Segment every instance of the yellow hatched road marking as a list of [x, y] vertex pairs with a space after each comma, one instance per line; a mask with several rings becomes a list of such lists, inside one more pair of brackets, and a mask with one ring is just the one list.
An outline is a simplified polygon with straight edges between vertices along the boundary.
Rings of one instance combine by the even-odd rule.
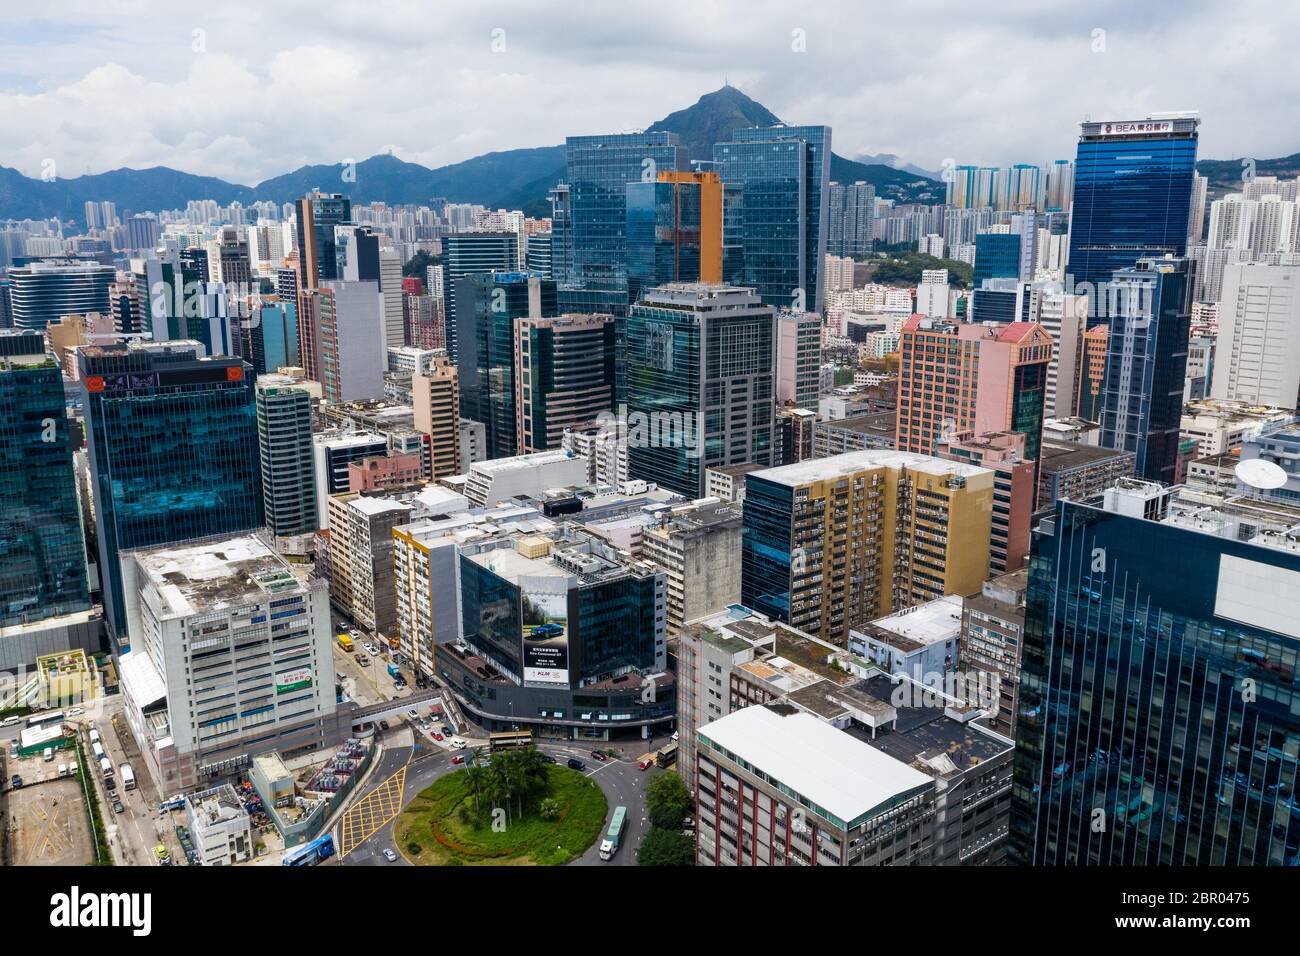
[[404, 766], [384, 781], [346, 812], [341, 822], [340, 845], [339, 856], [346, 856], [398, 815], [401, 809], [407, 770]]

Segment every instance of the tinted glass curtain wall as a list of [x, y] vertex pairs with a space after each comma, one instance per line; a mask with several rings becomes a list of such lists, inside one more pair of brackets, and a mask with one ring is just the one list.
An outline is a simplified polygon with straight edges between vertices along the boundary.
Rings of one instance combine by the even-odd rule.
[[[1132, 267], [1140, 257], [1185, 254], [1197, 151], [1197, 119], [1182, 119], [1144, 123], [1084, 123], [1076, 157], [1067, 278], [1073, 289], [1085, 282], [1098, 289], [1119, 270]], [[1104, 321], [1104, 300], [1095, 299], [1089, 315], [1090, 325]]]
[[1297, 760], [1300, 750], [1300, 688], [1295, 681], [1300, 639], [1222, 616], [1222, 596], [1245, 571], [1275, 582], [1300, 580], [1300, 555], [1105, 511], [1087, 504], [1059, 502], [1054, 520], [1039, 527], [1031, 559], [1013, 787], [1012, 853], [1018, 863], [1036, 865], [1300, 865]]

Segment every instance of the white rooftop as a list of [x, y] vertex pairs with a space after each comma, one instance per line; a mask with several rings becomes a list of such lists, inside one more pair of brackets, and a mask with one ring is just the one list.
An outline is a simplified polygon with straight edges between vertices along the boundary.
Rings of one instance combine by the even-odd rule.
[[783, 716], [763, 704], [744, 708], [697, 729], [699, 733], [789, 789], [848, 824], [891, 799], [933, 783], [930, 777], [802, 710]]
[[494, 459], [474, 463], [471, 467], [471, 471], [483, 474], [494, 474], [535, 468], [544, 465], [571, 459], [575, 456], [561, 449], [546, 451], [504, 458]]
[[307, 592], [307, 585], [294, 577], [291, 566], [254, 533], [187, 544], [179, 543], [129, 553], [141, 571], [142, 581], [152, 585], [172, 616], [186, 616], [264, 600], [272, 592], [267, 585], [274, 579], [276, 595]]
[[949, 595], [870, 622], [878, 627], [927, 645], [952, 639], [960, 633], [964, 601], [960, 595]]
[[966, 478], [993, 474], [991, 470], [966, 463], [950, 461], [921, 454], [887, 449], [868, 449], [817, 459], [811, 459], [796, 463], [753, 472], [750, 476], [794, 487], [818, 481], [832, 480], [872, 468], [906, 469], [934, 476], [959, 476]]

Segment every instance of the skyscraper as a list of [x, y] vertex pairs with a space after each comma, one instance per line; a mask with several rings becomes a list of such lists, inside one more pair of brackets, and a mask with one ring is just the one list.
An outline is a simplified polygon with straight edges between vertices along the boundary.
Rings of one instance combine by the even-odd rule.
[[256, 381], [256, 408], [263, 503], [266, 527], [275, 536], [286, 536], [311, 533], [317, 529], [317, 507], [314, 475], [312, 421], [312, 384], [275, 374], [259, 376]]
[[430, 436], [430, 477], [436, 479], [461, 472], [471, 462], [461, 462], [459, 452], [460, 396], [457, 367], [444, 355], [435, 354], [427, 369], [417, 370], [412, 376], [411, 385], [414, 428]]
[[[482, 275], [497, 272], [517, 272], [520, 268], [517, 234], [509, 232], [472, 232], [449, 235], [443, 238], [445, 258], [444, 284], [445, 294], [445, 339], [449, 357], [459, 362], [459, 345], [455, 301], [458, 280], [465, 275]], [[462, 368], [462, 387], [468, 385]]]
[[1100, 499], [1060, 501], [1035, 534], [1026, 612], [1013, 787], [1012, 855], [1022, 865], [1296, 865], [1300, 858], [1293, 802], [1300, 728], [1291, 705], [1300, 635], [1300, 559], [1293, 535], [1300, 513], [1288, 506], [1122, 479]]
[[565, 274], [556, 273], [557, 280], [566, 283], [584, 284], [590, 281], [625, 286], [628, 277], [625, 243], [627, 184], [637, 182], [655, 183], [660, 172], [686, 170], [688, 166], [686, 149], [678, 144], [677, 134], [669, 132], [575, 136], [566, 138], [566, 171], [569, 260]]
[[13, 328], [42, 330], [65, 314], [83, 314], [89, 312], [110, 313], [109, 286], [115, 281], [116, 273], [112, 267], [84, 260], [56, 259], [35, 261], [27, 265], [8, 270], [10, 307]]
[[673, 284], [646, 291], [639, 302], [630, 307], [627, 323], [627, 406], [629, 430], [629, 475], [656, 483], [693, 499], [704, 494], [707, 467], [748, 462], [772, 464], [775, 381], [775, 310], [763, 303], [751, 289], [699, 283]]
[[61, 370], [53, 355], [46, 352], [43, 335], [34, 330], [0, 330], [0, 471], [0, 625], [27, 623], [90, 608], [86, 553], [70, 443]]
[[830, 255], [849, 257], [864, 256], [872, 251], [874, 228], [875, 187], [868, 183], [859, 181], [852, 184], [830, 183], [828, 191], [828, 229], [827, 250]]
[[517, 435], [515, 369], [515, 320], [523, 317], [540, 318], [557, 312], [556, 283], [534, 274], [519, 272], [498, 272], [489, 274], [475, 273], [454, 280], [456, 314], [454, 323], [459, 344], [456, 359], [461, 395], [461, 415], [482, 422], [485, 427], [487, 458], [499, 458], [515, 456]]
[[514, 322], [516, 339], [514, 384], [516, 392], [517, 453], [524, 454], [561, 447], [564, 431], [582, 429], [594, 424], [598, 415], [614, 412], [615, 328], [613, 316], [598, 315], [567, 315], [551, 318], [521, 317]]
[[994, 472], [974, 465], [890, 450], [865, 450], [753, 472], [746, 475], [741, 598], [743, 605], [827, 640], [845, 645], [849, 629], [891, 612], [948, 595], [977, 591], [988, 572], [988, 551], [994, 496]]
[[338, 278], [335, 233], [335, 226], [351, 222], [351, 199], [341, 194], [323, 194], [317, 189], [295, 202], [299, 268], [299, 288], [303, 290], [317, 288], [321, 281]]
[[1105, 321], [1099, 311], [1103, 298], [1098, 290], [1120, 270], [1132, 267], [1138, 259], [1169, 254], [1181, 257], [1186, 252], [1193, 195], [1199, 120], [1196, 116], [1121, 122], [1087, 122], [1082, 125], [1075, 163], [1067, 290], [1074, 293], [1083, 282], [1092, 288], [1080, 291], [1097, 297], [1090, 323]]
[[1300, 284], [1300, 266], [1235, 263], [1225, 266], [1222, 298], [1220, 304], [1212, 392], [1213, 398], [1289, 408], [1300, 407]]
[[827, 215], [832, 130], [825, 126], [777, 126], [738, 129], [731, 140], [714, 145], [714, 160], [725, 185], [739, 189], [735, 219], [743, 249], [743, 264], [737, 263], [741, 274], [724, 276], [727, 281], [753, 287], [765, 303], [779, 307], [821, 313], [824, 308], [824, 268], [828, 230]]
[[656, 181], [628, 183], [625, 234], [630, 301], [639, 296], [641, 290], [672, 282], [722, 282], [722, 185], [716, 173], [660, 171]]
[[79, 375], [86, 418], [90, 465], [93, 478], [98, 543], [107, 622], [114, 637], [125, 638], [125, 612], [119, 556], [121, 551], [261, 527], [263, 516], [255, 397], [250, 367], [235, 357], [201, 357], [197, 342], [179, 341], [82, 348], [78, 355]]
[[1135, 452], [1137, 459], [1137, 475], [1151, 481], [1175, 482], [1190, 320], [1191, 262], [1184, 258], [1141, 259], [1132, 267], [1117, 271], [1107, 291], [1109, 326], [1101, 408], [1101, 446]]

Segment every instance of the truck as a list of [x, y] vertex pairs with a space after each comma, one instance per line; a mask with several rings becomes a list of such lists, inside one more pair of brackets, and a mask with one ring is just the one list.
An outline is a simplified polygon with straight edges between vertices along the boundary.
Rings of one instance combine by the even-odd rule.
[[354, 644], [350, 636], [346, 634], [338, 634], [336, 639], [339, 646], [344, 652], [349, 653], [353, 652]]
[[389, 663], [387, 666], [387, 672], [390, 677], [395, 680], [402, 679], [401, 671], [397, 664], [393, 663]]
[[599, 854], [601, 861], [610, 861], [620, 845], [622, 835], [624, 830], [627, 810], [625, 806], [617, 806], [614, 812], [605, 838], [600, 847]]
[[334, 855], [334, 844], [332, 835], [327, 834], [315, 840], [287, 852], [282, 859], [282, 866], [309, 866], [314, 865], [329, 857]]
[[135, 789], [136, 785], [135, 776], [132, 768], [129, 763], [122, 763], [119, 768], [121, 776], [122, 788], [127, 791]]

